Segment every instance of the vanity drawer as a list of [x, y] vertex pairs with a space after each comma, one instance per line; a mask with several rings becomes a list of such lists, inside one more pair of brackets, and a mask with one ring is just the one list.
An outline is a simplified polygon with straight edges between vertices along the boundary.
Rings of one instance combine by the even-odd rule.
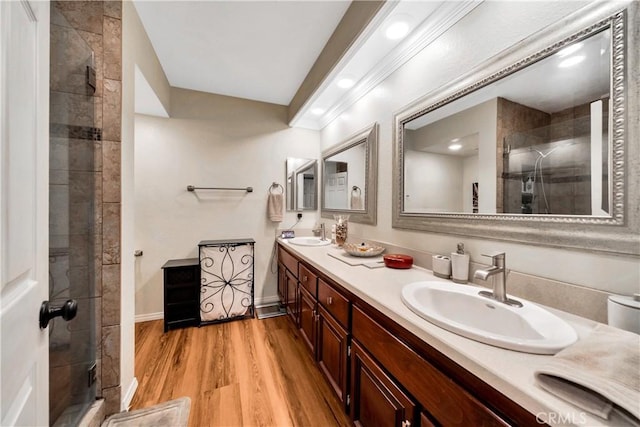
[[290, 254], [280, 247], [279, 248], [279, 259], [285, 266], [289, 271], [295, 275], [297, 275], [298, 271], [298, 260]]
[[353, 337], [360, 342], [389, 373], [412, 394], [425, 409], [439, 424], [468, 426], [472, 425], [493, 426], [502, 426], [509, 425], [504, 420], [449, 378], [366, 314], [358, 306], [353, 307], [352, 331]]
[[318, 279], [318, 300], [321, 305], [335, 317], [344, 327], [348, 327], [349, 307], [349, 300], [322, 279]]
[[298, 280], [303, 287], [315, 298], [317, 297], [317, 275], [312, 272], [301, 263], [299, 263], [298, 270]]

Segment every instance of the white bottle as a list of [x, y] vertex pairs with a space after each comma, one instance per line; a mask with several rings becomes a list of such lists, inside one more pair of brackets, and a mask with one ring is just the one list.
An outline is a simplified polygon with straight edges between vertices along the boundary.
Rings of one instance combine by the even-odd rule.
[[464, 253], [464, 243], [458, 243], [457, 248], [457, 252], [452, 252], [451, 255], [452, 279], [455, 283], [464, 284], [468, 283], [469, 273], [469, 261], [470, 263], [469, 255]]

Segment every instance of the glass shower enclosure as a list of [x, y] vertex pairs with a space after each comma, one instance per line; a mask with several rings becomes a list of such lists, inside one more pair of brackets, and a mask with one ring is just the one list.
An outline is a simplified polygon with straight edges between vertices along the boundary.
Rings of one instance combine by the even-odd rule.
[[49, 299], [52, 306], [61, 306], [71, 298], [79, 304], [76, 317], [68, 322], [58, 317], [49, 324], [50, 400], [50, 424], [57, 426], [77, 425], [96, 397], [96, 298], [99, 292], [100, 267], [95, 255], [99, 232], [97, 225], [99, 220], [96, 197], [99, 186], [99, 163], [96, 156], [100, 151], [100, 130], [95, 125], [95, 74], [94, 53], [82, 33], [72, 28], [53, 1], [51, 10], [50, 95], [49, 272]]

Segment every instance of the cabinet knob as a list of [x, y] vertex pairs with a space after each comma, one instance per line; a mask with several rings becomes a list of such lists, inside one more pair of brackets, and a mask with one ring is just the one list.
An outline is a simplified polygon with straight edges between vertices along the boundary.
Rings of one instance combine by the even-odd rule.
[[331, 305], [333, 301], [331, 296], [327, 297], [327, 305]]
[[303, 282], [305, 282], [309, 279], [308, 278], [305, 274], [305, 276], [303, 276]]
[[408, 420], [406, 420], [402, 422], [402, 427], [409, 427], [411, 426], [411, 422]]

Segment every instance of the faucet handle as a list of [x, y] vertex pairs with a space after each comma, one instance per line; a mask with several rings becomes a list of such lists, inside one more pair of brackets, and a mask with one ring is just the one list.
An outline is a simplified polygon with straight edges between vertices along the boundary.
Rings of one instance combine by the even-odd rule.
[[490, 254], [482, 254], [482, 256], [488, 257], [492, 259], [492, 265], [496, 266], [500, 266], [498, 265], [501, 261], [504, 267], [504, 261], [506, 256], [506, 252], [496, 252], [498, 253]]

